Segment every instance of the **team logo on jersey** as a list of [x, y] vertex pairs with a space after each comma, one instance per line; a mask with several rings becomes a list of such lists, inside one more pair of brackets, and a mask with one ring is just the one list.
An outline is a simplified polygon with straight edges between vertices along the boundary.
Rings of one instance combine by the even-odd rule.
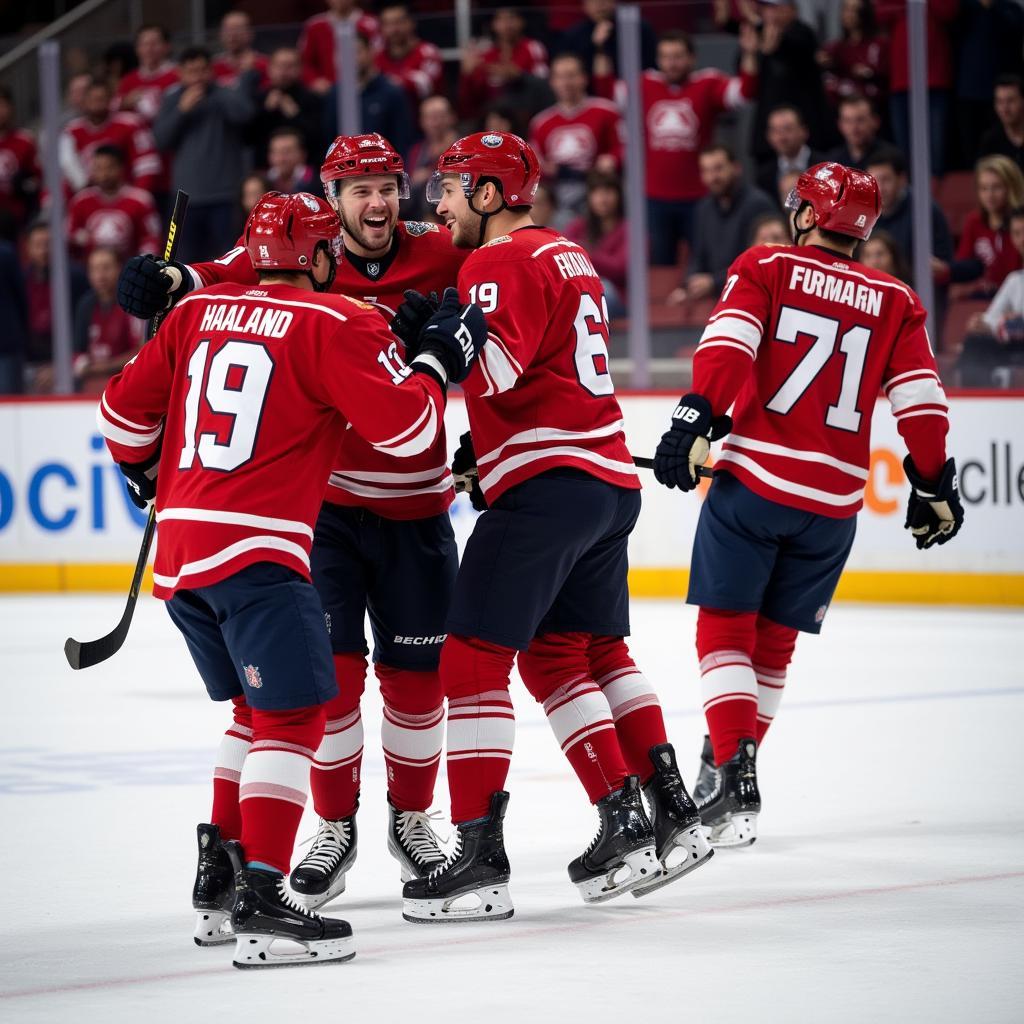
[[406, 221], [405, 224], [406, 231], [410, 236], [417, 237], [431, 232], [438, 233], [438, 225], [424, 222]]
[[655, 102], [650, 109], [647, 116], [648, 137], [655, 141], [657, 149], [674, 152], [694, 150], [698, 148], [699, 138], [699, 120], [693, 109], [691, 102], [687, 99], [666, 99]]
[[260, 672], [257, 666], [251, 665], [243, 665], [243, 669], [246, 683], [252, 688], [257, 689], [262, 687], [262, 680]]
[[496, 134], [489, 134], [483, 136], [481, 140], [482, 144], [490, 148], [499, 148], [502, 144], [503, 140], [501, 136]]
[[368, 274], [372, 277], [378, 276], [380, 272], [380, 264], [377, 262], [367, 263], [366, 267]]

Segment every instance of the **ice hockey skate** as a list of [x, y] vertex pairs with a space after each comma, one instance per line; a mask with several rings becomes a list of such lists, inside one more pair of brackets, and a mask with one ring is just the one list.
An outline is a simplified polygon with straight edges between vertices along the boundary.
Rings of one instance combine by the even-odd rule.
[[236, 898], [231, 918], [236, 938], [234, 965], [244, 970], [350, 961], [355, 955], [351, 926], [346, 921], [323, 917], [305, 908], [290, 891], [284, 877], [273, 871], [245, 867], [244, 853], [239, 843], [232, 841], [223, 845], [235, 870]]
[[321, 818], [318, 830], [311, 842], [310, 850], [290, 874], [289, 883], [294, 894], [308, 909], [314, 910], [324, 905], [345, 891], [346, 874], [355, 862], [357, 853], [357, 832], [354, 814], [348, 817], [333, 821]]
[[234, 876], [230, 861], [223, 847], [218, 826], [210, 824], [198, 824], [197, 829], [198, 851], [198, 863], [192, 898], [192, 904], [197, 913], [194, 934], [194, 942], [200, 946], [215, 946], [234, 941], [235, 937], [230, 920], [232, 908], [235, 899]]
[[416, 923], [438, 923], [503, 920], [512, 917], [514, 910], [508, 890], [510, 868], [503, 841], [503, 821], [509, 797], [506, 791], [497, 791], [491, 795], [488, 817], [456, 826], [456, 845], [452, 854], [425, 877], [413, 878], [404, 885], [404, 919]]
[[400, 865], [402, 883], [407, 882], [414, 878], [423, 878], [447, 859], [431, 822], [441, 815], [417, 811], [400, 811], [392, 803], [388, 797], [389, 817], [388, 850]]
[[756, 741], [750, 737], [739, 741], [736, 754], [728, 761], [718, 767], [716, 788], [699, 806], [702, 822], [709, 831], [709, 841], [713, 847], [736, 848], [753, 845], [757, 836], [757, 820], [761, 805], [756, 776]]
[[670, 743], [653, 746], [648, 753], [656, 771], [644, 787], [655, 835], [657, 856], [661, 873], [652, 881], [638, 885], [632, 891], [634, 898], [646, 895], [682, 877], [708, 861], [714, 853], [705, 836], [697, 806], [686, 790], [676, 762], [675, 753]]
[[714, 762], [713, 749], [710, 736], [705, 735], [697, 779], [692, 795], [694, 800], [698, 805], [707, 799], [715, 789], [717, 777], [717, 769]]
[[655, 839], [652, 825], [644, 810], [637, 776], [628, 776], [621, 789], [599, 800], [596, 805], [600, 818], [599, 830], [585, 852], [568, 865], [568, 873], [586, 903], [600, 903], [624, 894], [644, 883], [652, 881], [661, 872], [655, 850]]

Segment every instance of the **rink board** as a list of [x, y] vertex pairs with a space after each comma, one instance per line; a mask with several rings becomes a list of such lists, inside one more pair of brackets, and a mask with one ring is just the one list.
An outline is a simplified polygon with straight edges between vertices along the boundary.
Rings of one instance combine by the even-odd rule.
[[[902, 527], [907, 487], [901, 464], [905, 451], [885, 401], [879, 400], [874, 411], [871, 469], [856, 541], [838, 597], [850, 600], [1024, 605], [1024, 396], [995, 393], [978, 396], [951, 396], [951, 451], [957, 459], [967, 517], [964, 529], [951, 545], [919, 553]], [[145, 518], [129, 501], [118, 470], [109, 459], [95, 425], [95, 399], [0, 401], [0, 591], [126, 590]], [[634, 596], [667, 597], [685, 594], [690, 550], [702, 495], [681, 495], [656, 486], [647, 471], [640, 471], [645, 485], [643, 513], [631, 541], [631, 589]], [[620, 396], [632, 453], [651, 456], [677, 396], [666, 393], [630, 393]], [[461, 497], [451, 511], [461, 544], [470, 531], [476, 515]], [[450, 443], [466, 428], [463, 402], [453, 397], [447, 413]]]

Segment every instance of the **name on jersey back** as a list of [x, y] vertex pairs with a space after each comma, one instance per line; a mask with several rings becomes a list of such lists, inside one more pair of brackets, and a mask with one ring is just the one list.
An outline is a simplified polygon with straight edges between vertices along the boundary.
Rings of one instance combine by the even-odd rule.
[[873, 316], [880, 316], [884, 291], [854, 281], [849, 278], [828, 274], [823, 271], [798, 265], [792, 269], [789, 285], [790, 290], [801, 290], [805, 293], [827, 300], [847, 305]]
[[206, 308], [200, 327], [200, 331], [229, 331], [233, 333], [252, 334], [275, 338], [281, 338], [285, 333], [293, 320], [293, 312], [286, 310], [259, 306], [253, 307], [239, 303], [215, 303]]

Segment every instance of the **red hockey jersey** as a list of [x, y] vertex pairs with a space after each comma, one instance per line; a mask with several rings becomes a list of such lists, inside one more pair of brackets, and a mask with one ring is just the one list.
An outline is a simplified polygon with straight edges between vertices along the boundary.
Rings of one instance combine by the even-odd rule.
[[600, 279], [583, 248], [551, 229], [531, 226], [497, 238], [470, 254], [459, 276], [460, 296], [481, 306], [487, 317], [488, 339], [463, 386], [481, 483], [489, 503], [516, 484], [555, 467], [569, 466], [621, 487], [639, 489], [640, 483], [624, 440], [622, 413], [616, 398], [608, 363], [608, 314]]
[[608, 100], [587, 98], [576, 108], [568, 111], [557, 105], [542, 111], [533, 118], [530, 125], [531, 143], [543, 165], [556, 173], [563, 168], [582, 176], [592, 169], [598, 156], [611, 155], [621, 164], [622, 153], [621, 118], [618, 108]]
[[41, 174], [38, 162], [38, 152], [36, 142], [32, 134], [19, 128], [0, 134], [0, 209], [8, 211], [20, 227], [28, 212], [28, 198], [38, 190]]
[[[310, 18], [305, 22], [298, 45], [302, 63], [302, 81], [310, 87], [320, 78], [333, 83], [336, 77], [335, 64], [335, 21], [329, 14], [325, 13]], [[370, 40], [374, 50], [380, 46], [379, 23], [375, 16], [357, 10], [353, 14], [356, 31]]]
[[[159, 110], [164, 93], [179, 82], [179, 73], [176, 65], [170, 62], [166, 62], [151, 72], [140, 68], [127, 72], [119, 81], [115, 96], [115, 109], [130, 110], [142, 118], [148, 124], [152, 124]], [[132, 105], [128, 107], [129, 98]]]
[[[416, 457], [397, 460], [366, 443], [355, 431], [348, 431], [345, 436], [331, 474], [326, 500], [336, 504], [365, 508], [386, 518], [405, 520], [423, 518], [445, 512], [454, 498], [454, 486], [448, 466], [446, 442], [443, 430], [435, 445]], [[396, 243], [389, 261], [362, 261], [348, 253], [339, 264], [332, 292], [355, 296], [376, 307], [388, 323], [403, 300], [403, 291], [413, 288], [427, 294], [455, 285], [467, 252], [454, 248], [447, 228], [421, 222], [399, 222], [396, 228]], [[240, 245], [216, 262], [195, 264], [192, 269], [199, 285], [223, 281], [255, 283], [257, 278], [245, 249]], [[395, 337], [381, 362], [398, 378], [404, 370], [402, 343]]]
[[114, 248], [122, 259], [139, 252], [161, 253], [163, 247], [159, 238], [161, 231], [159, 216], [152, 195], [142, 190], [125, 184], [115, 194], [109, 195], [92, 185], [78, 193], [71, 199], [68, 209], [68, 236], [77, 256], [84, 260], [95, 247]]
[[153, 340], [108, 384], [97, 412], [98, 425], [115, 460], [138, 463], [161, 448], [156, 502], [159, 537], [154, 573], [154, 595], [167, 599], [178, 589], [208, 586], [258, 561], [278, 562], [309, 578], [309, 554], [327, 477], [344, 433], [350, 427], [391, 457], [415, 457], [434, 445], [442, 428], [445, 399], [439, 384], [426, 374], [413, 374], [396, 380], [385, 361], [392, 338], [373, 308], [342, 296], [328, 296], [285, 285], [255, 287], [227, 284], [189, 294], [175, 306]]
[[443, 82], [443, 60], [440, 50], [434, 44], [420, 40], [403, 58], [394, 58], [384, 47], [376, 54], [376, 63], [379, 70], [401, 84], [409, 97], [412, 111], [416, 111], [421, 100], [444, 91]]
[[717, 116], [723, 111], [737, 108], [756, 95], [757, 77], [746, 73], [731, 77], [712, 68], [696, 72], [680, 84], [668, 84], [661, 72], [649, 70], [642, 75], [642, 101], [646, 138], [646, 194], [650, 198], [668, 201], [694, 200], [704, 195], [705, 190], [700, 180], [698, 159], [699, 151], [712, 141]]
[[111, 145], [119, 147], [125, 155], [127, 172], [131, 183], [152, 193], [160, 184], [162, 164], [154, 139], [146, 123], [137, 114], [126, 113], [114, 113], [98, 126], [85, 117], [74, 118], [65, 128], [65, 134], [70, 138], [86, 179], [88, 175], [88, 162], [94, 149], [101, 145]]
[[937, 478], [945, 460], [948, 408], [925, 327], [926, 314], [914, 291], [888, 274], [856, 264], [847, 257], [817, 246], [759, 246], [746, 251], [730, 267], [726, 285], [701, 337], [693, 362], [693, 390], [707, 397], [715, 414], [723, 414], [735, 401], [733, 430], [726, 438], [715, 468], [726, 469], [759, 495], [785, 505], [837, 518], [853, 515], [860, 509], [870, 463], [870, 429], [875, 399], [883, 387], [916, 467], [927, 480]]

